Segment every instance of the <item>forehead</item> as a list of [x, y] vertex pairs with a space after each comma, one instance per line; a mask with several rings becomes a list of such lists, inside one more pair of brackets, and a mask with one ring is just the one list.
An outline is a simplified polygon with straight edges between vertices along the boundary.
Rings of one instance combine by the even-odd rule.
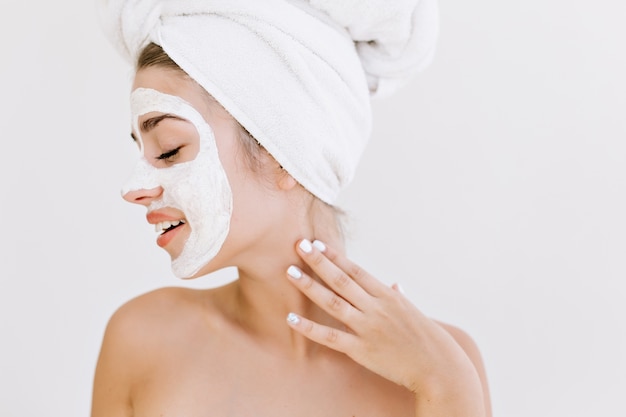
[[156, 90], [165, 94], [179, 97], [191, 105], [195, 110], [204, 115], [210, 110], [203, 96], [203, 91], [201, 87], [183, 73], [175, 70], [157, 67], [148, 67], [140, 70], [136, 72], [132, 88], [133, 91], [139, 88], [144, 88]]

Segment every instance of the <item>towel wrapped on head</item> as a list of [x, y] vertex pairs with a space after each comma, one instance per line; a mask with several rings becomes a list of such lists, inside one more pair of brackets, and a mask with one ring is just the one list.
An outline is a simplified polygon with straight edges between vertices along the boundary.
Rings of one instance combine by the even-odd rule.
[[134, 64], [144, 47], [151, 42], [158, 44], [180, 67], [220, 103], [302, 186], [326, 203], [332, 204], [341, 189], [351, 181], [371, 130], [370, 95], [388, 94], [406, 82], [411, 76], [429, 63], [434, 52], [437, 30], [437, 8], [434, 0], [120, 0], [99, 0], [101, 18], [105, 31], [119, 51]]

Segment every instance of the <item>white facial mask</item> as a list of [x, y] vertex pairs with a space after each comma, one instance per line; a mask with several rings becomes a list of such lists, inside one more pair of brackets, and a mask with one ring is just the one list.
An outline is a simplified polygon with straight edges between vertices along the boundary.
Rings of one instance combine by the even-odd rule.
[[[198, 112], [189, 104], [179, 97], [168, 95], [152, 89], [138, 88], [131, 93], [131, 110], [133, 127], [139, 143], [141, 156], [132, 176], [122, 189], [122, 194], [141, 189], [163, 188], [163, 195], [149, 205], [148, 212], [165, 207], [175, 208], [183, 212], [191, 232], [181, 253], [172, 262], [172, 271], [178, 278], [187, 278], [194, 275], [218, 253], [224, 242], [228, 233], [232, 211], [232, 193], [224, 170], [220, 160], [213, 131]], [[164, 168], [155, 168], [146, 160], [138, 122], [139, 117], [151, 112], [157, 112], [175, 115], [193, 123], [199, 134], [199, 151], [194, 160], [177, 164]]]

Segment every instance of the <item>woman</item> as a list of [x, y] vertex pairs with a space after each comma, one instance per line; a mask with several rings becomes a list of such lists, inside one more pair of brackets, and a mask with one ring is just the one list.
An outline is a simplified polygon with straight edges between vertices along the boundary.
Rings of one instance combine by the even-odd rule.
[[[147, 207], [147, 219], [158, 231], [157, 243], [171, 255], [173, 272], [181, 278], [192, 278], [234, 265], [240, 274], [235, 282], [209, 291], [169, 287], [140, 296], [121, 307], [109, 320], [95, 375], [92, 416], [305, 416], [490, 416], [489, 399], [481, 357], [470, 337], [454, 327], [428, 319], [395, 286], [388, 288], [345, 257], [338, 212], [331, 203], [350, 179], [369, 133], [369, 93], [378, 93], [402, 81], [420, 62], [400, 54], [386, 59], [397, 63], [386, 77], [376, 70], [386, 66], [355, 46], [353, 38], [377, 27], [383, 39], [394, 25], [376, 23], [380, 9], [352, 7], [280, 0], [250, 1], [122, 1], [105, 3], [105, 22], [114, 41], [137, 65], [131, 94], [132, 134], [143, 154], [131, 179], [122, 190], [126, 200]], [[399, 14], [390, 13], [392, 20], [407, 15], [410, 28], [425, 27], [434, 9], [426, 3], [398, 2]], [[416, 30], [410, 30], [399, 50], [420, 49], [424, 61], [432, 52]], [[368, 39], [361, 49], [376, 45]]]

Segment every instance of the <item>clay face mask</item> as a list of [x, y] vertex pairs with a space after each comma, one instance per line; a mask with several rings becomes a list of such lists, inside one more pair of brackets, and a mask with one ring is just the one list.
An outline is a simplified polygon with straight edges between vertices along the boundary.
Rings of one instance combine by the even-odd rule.
[[[122, 193], [143, 189], [150, 189], [161, 186], [163, 190], [161, 197], [151, 203], [148, 208], [148, 212], [166, 207], [178, 209], [184, 213], [187, 224], [191, 231], [182, 251], [172, 262], [172, 271], [180, 278], [192, 277], [218, 253], [228, 234], [232, 209], [232, 193], [224, 170], [220, 161], [213, 131], [198, 112], [189, 104], [179, 97], [168, 95], [152, 89], [138, 88], [131, 93], [131, 110], [133, 127], [139, 143], [141, 155], [131, 179], [123, 187]], [[167, 113], [185, 119], [194, 125], [199, 135], [199, 151], [194, 160], [180, 163], [164, 168], [155, 168], [146, 160], [138, 122], [139, 117], [151, 112]]]

